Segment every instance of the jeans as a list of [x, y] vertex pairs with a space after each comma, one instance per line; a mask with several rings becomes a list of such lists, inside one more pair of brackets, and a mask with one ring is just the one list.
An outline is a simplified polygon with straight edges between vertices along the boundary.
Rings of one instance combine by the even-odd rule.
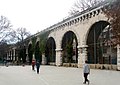
[[88, 81], [87, 77], [89, 73], [84, 73], [84, 79], [85, 79], [84, 83], [89, 82], [89, 79]]

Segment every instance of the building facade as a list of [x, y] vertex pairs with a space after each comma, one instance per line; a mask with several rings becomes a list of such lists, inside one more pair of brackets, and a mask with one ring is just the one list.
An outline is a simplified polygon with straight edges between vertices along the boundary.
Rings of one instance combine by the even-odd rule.
[[[110, 22], [108, 18], [105, 15], [103, 11], [105, 6], [109, 4], [107, 3], [101, 5], [84, 11], [75, 15], [71, 16], [56, 24], [36, 34], [25, 40], [28, 43], [25, 43], [26, 54], [26, 58], [25, 59], [29, 61], [30, 64], [31, 62], [34, 54], [36, 56], [40, 52], [42, 56], [42, 63], [45, 64], [50, 64], [58, 66], [65, 65], [67, 65], [66, 64], [75, 66], [80, 67], [84, 64], [85, 60], [88, 60], [89, 64], [91, 64], [91, 68], [101, 68], [99, 69], [105, 68], [112, 69], [116, 69], [120, 70], [120, 46], [118, 45], [106, 44], [106, 42], [112, 41], [109, 33], [108, 35], [106, 30], [108, 27], [108, 25], [110, 30]], [[105, 35], [109, 37], [104, 37]]]

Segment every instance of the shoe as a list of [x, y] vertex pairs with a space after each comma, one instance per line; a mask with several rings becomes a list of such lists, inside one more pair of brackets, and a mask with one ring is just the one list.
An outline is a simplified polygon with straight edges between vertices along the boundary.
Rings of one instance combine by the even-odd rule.
[[84, 81], [83, 84], [86, 84]]
[[88, 79], [88, 85], [90, 84], [90, 81]]

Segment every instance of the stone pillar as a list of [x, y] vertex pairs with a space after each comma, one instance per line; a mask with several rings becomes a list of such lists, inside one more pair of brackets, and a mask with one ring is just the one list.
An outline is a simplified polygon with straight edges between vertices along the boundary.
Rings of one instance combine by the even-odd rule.
[[87, 45], [81, 45], [83, 46], [78, 46], [78, 67], [82, 67], [85, 62], [86, 59], [87, 61]]
[[47, 64], [47, 60], [44, 53], [43, 55], [42, 53], [42, 63], [43, 65]]
[[13, 58], [12, 50], [11, 48], [10, 55], [10, 61], [14, 59]]
[[117, 48], [117, 69], [120, 70], [120, 45], [118, 43]]
[[81, 50], [82, 50], [79, 46], [78, 49], [78, 67], [82, 67], [82, 55]]
[[13, 61], [15, 61], [15, 47], [13, 50]]
[[28, 51], [28, 46], [26, 49], [26, 62], [29, 62]]
[[82, 52], [83, 59], [83, 63], [82, 61], [83, 65], [87, 59], [88, 61], [87, 57], [88, 59], [87, 54], [87, 47], [83, 47], [82, 50], [83, 48], [83, 54]]
[[13, 61], [13, 49], [11, 49], [11, 61]]
[[61, 66], [62, 64], [62, 49], [56, 49], [56, 66]]
[[33, 54], [32, 59], [33, 60], [35, 60], [35, 54]]

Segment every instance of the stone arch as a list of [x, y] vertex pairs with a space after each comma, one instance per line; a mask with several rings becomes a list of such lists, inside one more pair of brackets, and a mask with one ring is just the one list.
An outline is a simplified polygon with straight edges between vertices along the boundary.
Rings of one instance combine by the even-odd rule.
[[29, 64], [33, 63], [32, 62], [33, 52], [32, 43], [29, 43], [28, 46], [28, 56]]
[[45, 55], [47, 63], [47, 64], [54, 63], [55, 63], [56, 57], [56, 50], [55, 52], [56, 48], [56, 44], [55, 41], [53, 37], [49, 37], [47, 40], [46, 46]]
[[106, 21], [97, 21], [99, 22], [95, 22], [90, 28], [88, 32], [87, 37], [86, 43], [88, 46], [88, 59], [89, 63], [95, 64], [98, 63], [97, 49], [97, 42], [99, 35], [100, 37], [100, 33], [102, 33], [102, 32], [105, 28], [108, 24], [109, 25], [110, 24]]
[[28, 47], [31, 43], [32, 45], [32, 41], [31, 40], [28, 44]]
[[38, 37], [37, 36], [36, 43], [40, 41], [40, 38]]
[[76, 34], [72, 31], [66, 31], [62, 37], [61, 45], [62, 51], [62, 62], [65, 63], [77, 63], [78, 61], [78, 50], [77, 45], [78, 47], [78, 42]]
[[[94, 64], [98, 63], [105, 64], [103, 63], [108, 64], [110, 63], [110, 59], [107, 59], [104, 55], [108, 53], [106, 52], [107, 53], [103, 52], [108, 50], [108, 46], [106, 45], [105, 47], [105, 44], [107, 41], [109, 37], [106, 37], [110, 35], [106, 33], [110, 32], [109, 31], [110, 29], [111, 28], [107, 26], [110, 26], [110, 23], [106, 21], [101, 21], [103, 20], [96, 22], [92, 25], [88, 31], [88, 32], [86, 36], [86, 45], [88, 45], [88, 51], [87, 55], [88, 53], [88, 58], [87, 58], [89, 62], [90, 63]], [[111, 57], [111, 54], [110, 55]]]
[[35, 57], [36, 61], [37, 61], [41, 62], [42, 60], [42, 54], [40, 50], [40, 45], [39, 40], [37, 40], [35, 46]]
[[78, 26], [74, 26], [76, 27], [73, 26], [71, 27], [64, 27], [60, 29], [56, 29], [53, 31], [51, 31], [48, 37], [49, 39], [49, 37], [53, 37], [56, 43], [56, 47], [57, 49], [61, 49], [62, 39], [65, 33], [69, 31], [71, 31], [76, 35], [78, 43], [80, 44], [80, 42], [79, 31], [77, 29], [80, 27]]
[[[100, 20], [98, 21], [93, 23], [87, 31], [85, 38], [84, 37], [85, 43], [83, 44], [87, 44], [88, 38], [89, 37], [91, 37], [89, 35], [90, 31], [93, 31], [95, 27], [98, 27], [100, 26], [100, 24], [102, 29], [100, 30], [104, 30], [104, 28], [108, 25], [110, 25], [110, 23], [104, 20]], [[98, 25], [99, 25], [99, 26], [98, 26]]]

